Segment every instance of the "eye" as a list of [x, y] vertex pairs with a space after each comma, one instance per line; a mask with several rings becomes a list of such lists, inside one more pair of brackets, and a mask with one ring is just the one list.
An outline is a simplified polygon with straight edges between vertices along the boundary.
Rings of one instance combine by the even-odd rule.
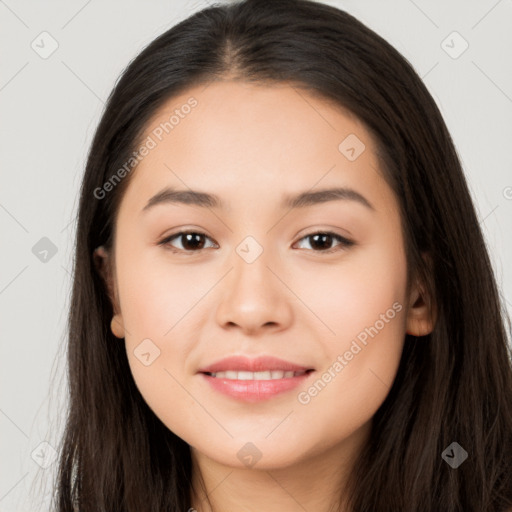
[[[181, 231], [165, 238], [157, 244], [168, 247], [174, 252], [191, 253], [200, 251], [206, 248], [204, 238], [211, 240], [205, 233], [198, 231]], [[310, 239], [313, 241], [312, 248], [314, 252], [329, 253], [340, 251], [355, 244], [354, 242], [336, 233], [329, 231], [321, 231], [309, 234], [300, 239], [299, 241]], [[174, 240], [178, 240], [181, 239], [181, 247], [176, 247], [171, 244]], [[330, 247], [333, 241], [338, 241], [338, 245]], [[217, 246], [214, 242], [213, 247]]]
[[[342, 250], [355, 244], [354, 242], [336, 233], [329, 231], [321, 231], [319, 232], [310, 233], [298, 241], [300, 241], [309, 239], [313, 240], [313, 246], [321, 248], [318, 250], [314, 250], [314, 252], [318, 252], [329, 253], [336, 252]], [[331, 248], [328, 246], [331, 246], [332, 242], [337, 240], [339, 244]]]
[[[210, 238], [206, 234], [198, 231], [182, 231], [169, 236], [160, 241], [158, 245], [168, 246], [173, 252], [198, 252], [206, 248], [202, 237]], [[177, 248], [171, 245], [171, 241], [182, 238], [182, 248]]]

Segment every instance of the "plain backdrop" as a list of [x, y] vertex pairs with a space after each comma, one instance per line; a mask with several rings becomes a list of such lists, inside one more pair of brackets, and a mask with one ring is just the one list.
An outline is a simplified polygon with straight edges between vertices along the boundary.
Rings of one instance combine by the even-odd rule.
[[[0, 200], [1, 251], [0, 294], [1, 319], [0, 386], [0, 512], [48, 510], [49, 484], [57, 465], [54, 459], [59, 442], [65, 411], [65, 328], [71, 281], [71, 266], [78, 192], [85, 165], [85, 157], [107, 97], [123, 68], [150, 41], [188, 15], [208, 5], [206, 1], [78, 0], [46, 1], [0, 0], [0, 117], [1, 177]], [[512, 149], [512, 0], [442, 0], [340, 1], [324, 2], [347, 10], [394, 45], [413, 65], [438, 104], [454, 140], [470, 186], [493, 261], [504, 304], [510, 314], [512, 307]]]

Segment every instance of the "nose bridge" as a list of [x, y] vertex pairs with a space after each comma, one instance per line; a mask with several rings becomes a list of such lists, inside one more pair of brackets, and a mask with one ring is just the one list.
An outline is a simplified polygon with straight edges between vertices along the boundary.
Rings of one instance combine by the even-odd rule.
[[[230, 287], [232, 291], [247, 292], [257, 294], [260, 296], [269, 292], [269, 288], [276, 286], [270, 280], [272, 274], [267, 266], [272, 267], [272, 249], [259, 237], [261, 242], [252, 235], [246, 235], [242, 240], [235, 248], [234, 253], [231, 258], [231, 263], [234, 268], [232, 273]], [[246, 290], [246, 287], [253, 288], [253, 290]], [[261, 290], [262, 286], [266, 288], [266, 291]]]
[[[259, 260], [259, 265], [267, 259], [267, 254], [262, 258], [263, 253], [269, 254], [269, 247], [265, 247], [252, 235], [247, 235], [238, 245], [235, 249], [235, 251], [240, 259], [247, 265], [252, 265]], [[243, 267], [241, 262], [239, 266]]]
[[267, 285], [267, 291], [277, 288], [277, 293], [284, 291], [278, 289], [284, 287], [272, 273], [282, 274], [284, 269], [280, 268], [282, 260], [281, 246], [283, 242], [282, 224], [280, 222], [279, 212], [264, 206], [266, 204], [272, 205], [277, 203], [279, 199], [274, 197], [271, 191], [267, 191], [267, 195], [261, 188], [258, 195], [266, 196], [264, 202], [259, 204], [251, 200], [248, 196], [239, 195], [237, 199], [240, 215], [230, 221], [230, 226], [235, 244], [233, 248], [235, 253], [230, 255], [230, 266], [234, 266], [232, 279], [237, 280], [255, 282], [257, 286]]

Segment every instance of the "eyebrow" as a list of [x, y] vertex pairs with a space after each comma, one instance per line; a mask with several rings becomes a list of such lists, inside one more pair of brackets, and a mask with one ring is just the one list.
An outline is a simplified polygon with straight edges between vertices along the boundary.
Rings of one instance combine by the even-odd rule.
[[[336, 200], [348, 200], [358, 202], [371, 210], [375, 210], [372, 204], [362, 195], [358, 192], [350, 188], [339, 187], [312, 191], [308, 191], [302, 192], [296, 195], [289, 195], [285, 197], [282, 203], [282, 208], [296, 209], [324, 203]], [[162, 204], [183, 204], [209, 208], [222, 209], [224, 205], [221, 199], [216, 195], [195, 190], [183, 190], [170, 187], [166, 187], [150, 198], [142, 211], [145, 212], [157, 205]]]

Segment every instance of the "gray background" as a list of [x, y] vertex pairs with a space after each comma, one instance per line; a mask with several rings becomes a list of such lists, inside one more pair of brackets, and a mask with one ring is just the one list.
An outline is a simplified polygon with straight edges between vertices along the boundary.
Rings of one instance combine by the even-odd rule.
[[[65, 327], [70, 289], [70, 274], [78, 192], [86, 155], [104, 103], [120, 71], [150, 41], [186, 16], [208, 4], [203, 1], [112, 1], [86, 0], [34, 2], [18, 0], [0, 0], [1, 73], [0, 77], [1, 161], [0, 218], [2, 242], [0, 284], [1, 329], [0, 378], [0, 512], [48, 510], [48, 495], [55, 466], [52, 456], [62, 432], [67, 384], [65, 374]], [[438, 104], [457, 146], [481, 220], [508, 314], [512, 311], [512, 269], [509, 264], [512, 252], [512, 122], [512, 0], [459, 0], [455, 1], [397, 0], [332, 1], [324, 2], [347, 10], [394, 45], [414, 66]], [[59, 47], [45, 59], [40, 53], [51, 50], [52, 37]], [[40, 249], [53, 245], [57, 253], [45, 255]], [[466, 40], [469, 47], [460, 56]], [[45, 30], [51, 36], [39, 36]]]

